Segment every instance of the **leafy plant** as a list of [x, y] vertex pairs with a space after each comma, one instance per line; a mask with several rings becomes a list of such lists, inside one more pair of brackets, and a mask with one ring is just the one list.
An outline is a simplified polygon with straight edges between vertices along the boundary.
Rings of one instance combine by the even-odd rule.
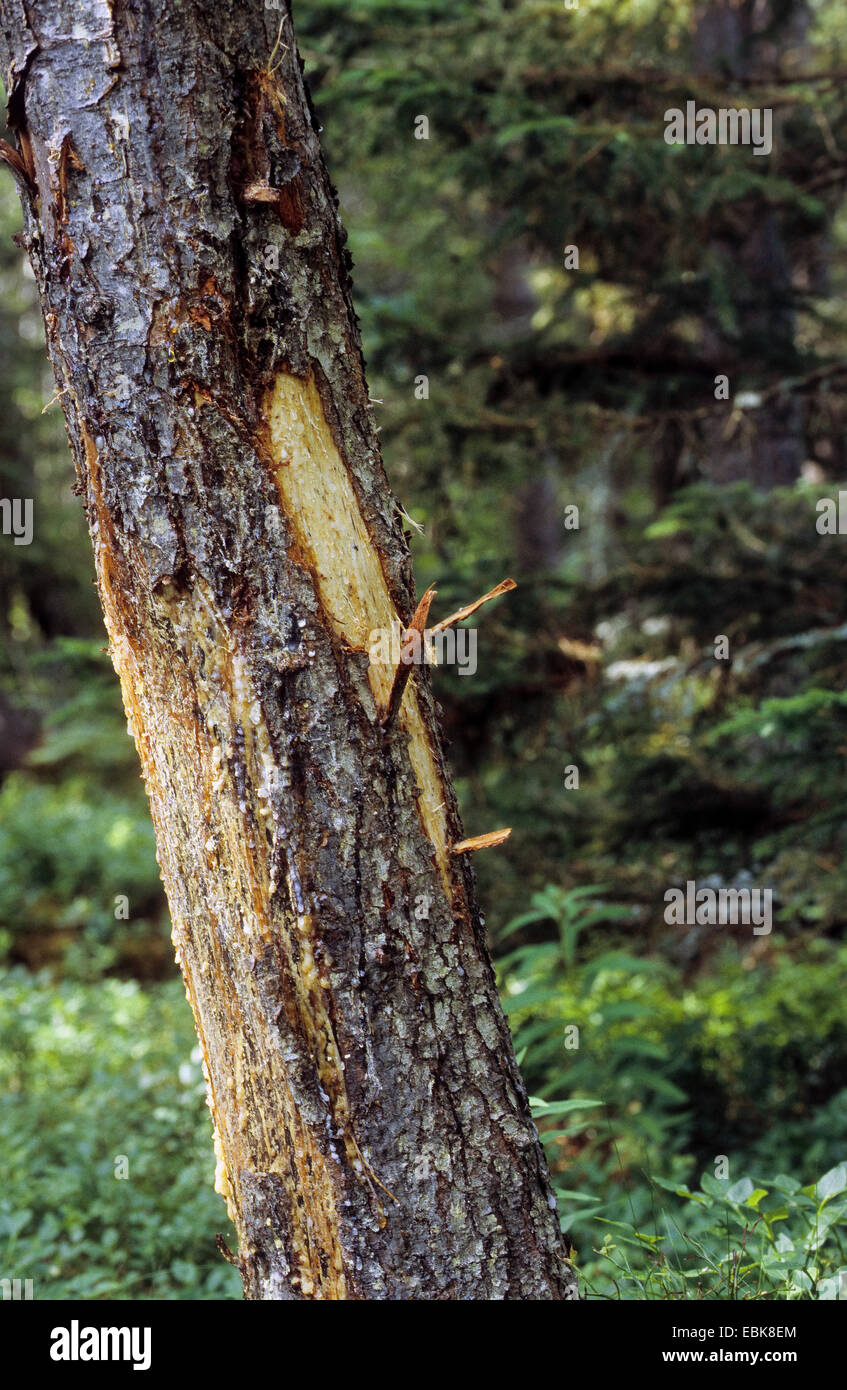
[[651, 1231], [638, 1230], [628, 1222], [594, 1218], [609, 1231], [595, 1254], [598, 1258], [583, 1282], [587, 1297], [614, 1298], [725, 1300], [836, 1300], [847, 1274], [847, 1165], [843, 1162], [806, 1187], [784, 1174], [758, 1184], [749, 1175], [731, 1183], [704, 1172], [696, 1192], [657, 1177], [653, 1183], [683, 1200], [684, 1207], [660, 1213]]
[[214, 1192], [211, 1129], [191, 1015], [178, 980], [144, 989], [132, 981], [66, 982], [57, 986], [45, 975], [33, 977], [20, 968], [0, 972], [0, 1205], [0, 1276], [33, 1280], [36, 1299], [217, 1299], [239, 1297], [241, 1281], [215, 1248], [216, 1231], [235, 1242], [222, 1201]]

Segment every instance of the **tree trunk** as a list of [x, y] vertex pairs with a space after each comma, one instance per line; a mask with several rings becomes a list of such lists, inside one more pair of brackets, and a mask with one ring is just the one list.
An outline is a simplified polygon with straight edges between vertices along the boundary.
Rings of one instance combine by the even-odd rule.
[[91, 534], [110, 645], [148, 789], [177, 952], [203, 1051], [218, 1155], [218, 1184], [238, 1233], [245, 1296], [260, 1299], [564, 1299], [576, 1297], [545, 1165], [497, 996], [467, 855], [450, 853], [462, 834], [425, 671], [415, 670], [393, 725], [382, 727], [394, 671], [368, 661], [368, 635], [414, 613], [409, 554], [372, 423], [335, 196], [324, 167], [288, 13], [234, 0], [0, 0], [10, 121], [17, 134], [25, 232]]

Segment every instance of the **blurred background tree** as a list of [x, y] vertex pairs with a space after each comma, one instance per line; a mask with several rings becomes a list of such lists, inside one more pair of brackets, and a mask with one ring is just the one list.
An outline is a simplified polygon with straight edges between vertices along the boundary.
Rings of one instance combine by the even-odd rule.
[[[295, 18], [353, 255], [356, 295], [390, 480], [409, 517], [419, 592], [435, 581], [446, 612], [513, 573], [519, 590], [480, 617], [477, 673], [435, 672], [469, 835], [511, 823], [508, 845], [475, 859], [504, 991], [562, 1195], [563, 1216], [591, 1290], [612, 1296], [728, 1296], [728, 1271], [710, 1224], [739, 1209], [759, 1224], [755, 1292], [824, 1297], [844, 1256], [839, 1172], [847, 1150], [847, 1026], [838, 991], [845, 961], [846, 541], [817, 533], [816, 503], [846, 477], [847, 39], [836, 0], [584, 0], [574, 9], [542, 0], [298, 0]], [[6, 178], [0, 206], [0, 493], [35, 499], [33, 545], [0, 544], [0, 1020], [6, 1052], [2, 1166], [11, 1176], [0, 1202], [0, 1249], [62, 1296], [233, 1297], [210, 1237], [226, 1218], [212, 1193], [189, 1229], [178, 1202], [154, 1225], [162, 1174], [143, 1164], [175, 1114], [197, 1135], [195, 1189], [209, 1191], [207, 1137], [143, 793], [105, 646], [81, 512], [47, 372], [33, 287], [11, 237], [18, 223], [16, 194]], [[775, 931], [665, 926], [662, 894], [687, 880], [774, 889]], [[667, 146], [664, 113], [692, 98], [702, 107], [771, 107], [775, 149], [766, 159], [743, 147]], [[118, 1087], [128, 1117], [99, 1143], [81, 1138], [86, 1116], [105, 1086]], [[705, 1183], [697, 1202], [671, 1194], [726, 1153], [737, 1201]], [[115, 1143], [142, 1155], [133, 1203], [108, 1170]], [[62, 1146], [46, 1141], [46, 1096], [71, 1137]], [[33, 1153], [63, 1183], [32, 1182]], [[750, 1171], [769, 1195], [746, 1207], [757, 1187], [736, 1186]], [[729, 638], [729, 659], [715, 659], [717, 636]], [[164, 1016], [184, 1022], [153, 1037]], [[827, 1194], [810, 1186], [830, 1169]]]

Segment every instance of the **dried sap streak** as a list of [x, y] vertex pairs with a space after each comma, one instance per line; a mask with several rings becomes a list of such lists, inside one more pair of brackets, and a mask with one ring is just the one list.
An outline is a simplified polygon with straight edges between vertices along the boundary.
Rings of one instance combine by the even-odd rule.
[[[336, 634], [352, 648], [367, 649], [370, 631], [391, 629], [401, 620], [391, 599], [376, 547], [368, 532], [349, 473], [335, 443], [313, 373], [304, 379], [282, 372], [271, 390], [267, 410], [278, 492], [287, 517], [303, 553], [308, 557], [319, 592], [319, 600]], [[448, 833], [440, 771], [421, 712], [416, 692], [410, 683], [397, 719], [408, 735], [410, 760], [421, 795], [418, 803], [425, 832], [432, 844], [447, 898], [453, 900], [447, 844]], [[394, 673], [390, 666], [372, 662], [368, 669], [369, 682], [379, 711], [387, 709]]]

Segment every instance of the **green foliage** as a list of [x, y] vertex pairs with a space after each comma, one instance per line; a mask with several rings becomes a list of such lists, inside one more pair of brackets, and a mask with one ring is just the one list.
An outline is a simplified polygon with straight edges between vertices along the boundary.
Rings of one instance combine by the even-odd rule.
[[47, 704], [48, 690], [58, 702], [44, 711], [42, 740], [28, 757], [26, 769], [11, 774], [0, 787], [0, 958], [22, 959], [35, 967], [48, 962], [60, 963], [66, 973], [90, 979], [111, 968], [131, 969], [139, 975], [157, 974], [171, 956], [149, 812], [137, 770], [137, 756], [127, 734], [118, 691], [108, 657], [92, 642], [57, 640], [32, 666], [39, 700]]
[[582, 1280], [586, 1297], [676, 1300], [838, 1300], [842, 1277], [847, 1275], [847, 1164], [841, 1163], [805, 1188], [785, 1174], [760, 1184], [748, 1176], [731, 1183], [704, 1172], [696, 1192], [657, 1178], [655, 1185], [683, 1200], [654, 1221], [649, 1232], [636, 1230], [630, 1222], [599, 1220], [608, 1230], [597, 1252], [596, 1273]]
[[3, 925], [0, 941], [14, 955], [25, 949], [31, 962], [64, 952], [66, 970], [91, 977], [114, 965], [136, 940], [140, 950], [151, 933], [151, 921], [144, 916], [125, 921], [114, 916], [121, 908], [118, 897], [126, 897], [136, 912], [138, 904], [158, 907], [158, 882], [155, 871], [154, 839], [148, 813], [123, 799], [104, 795], [94, 805], [90, 798], [90, 786], [82, 779], [71, 779], [52, 787], [33, 785], [15, 774], [0, 789], [0, 812], [4, 827], [0, 845], [0, 921]]
[[[214, 1238], [218, 1230], [233, 1244], [223, 1201], [212, 1191], [214, 1167], [209, 1116], [204, 1103], [205, 1090], [190, 1015], [177, 982], [144, 990], [131, 980], [60, 984], [18, 969], [0, 972], [0, 1217], [0, 1269], [5, 1277], [33, 1280], [36, 1299], [220, 1299], [240, 1296], [240, 1279], [218, 1254]], [[128, 1160], [128, 1177], [119, 1177], [121, 1158]]]
[[[832, 1297], [834, 1275], [845, 1258], [845, 1203], [831, 1203], [818, 1212], [801, 1185], [811, 1179], [810, 1166], [842, 1172], [847, 1146], [847, 1090], [839, 1089], [847, 1070], [847, 1022], [833, 981], [844, 977], [847, 947], [820, 939], [772, 944], [758, 956], [728, 944], [710, 971], [688, 979], [666, 960], [633, 955], [625, 928], [629, 912], [604, 902], [596, 887], [567, 893], [554, 888], [534, 895], [531, 910], [512, 922], [503, 937], [538, 936], [513, 948], [500, 961], [503, 992], [525, 1076], [536, 1096], [534, 1111], [560, 1197], [562, 1217], [593, 1297]], [[725, 1155], [730, 1172], [765, 1174], [755, 1186], [781, 1194], [751, 1217], [741, 1178], [703, 1178], [699, 1198], [689, 1197], [683, 1183], [704, 1163], [712, 1162]], [[687, 1205], [669, 1202], [666, 1191], [684, 1195]], [[610, 1224], [611, 1234], [601, 1243], [598, 1222]]]

